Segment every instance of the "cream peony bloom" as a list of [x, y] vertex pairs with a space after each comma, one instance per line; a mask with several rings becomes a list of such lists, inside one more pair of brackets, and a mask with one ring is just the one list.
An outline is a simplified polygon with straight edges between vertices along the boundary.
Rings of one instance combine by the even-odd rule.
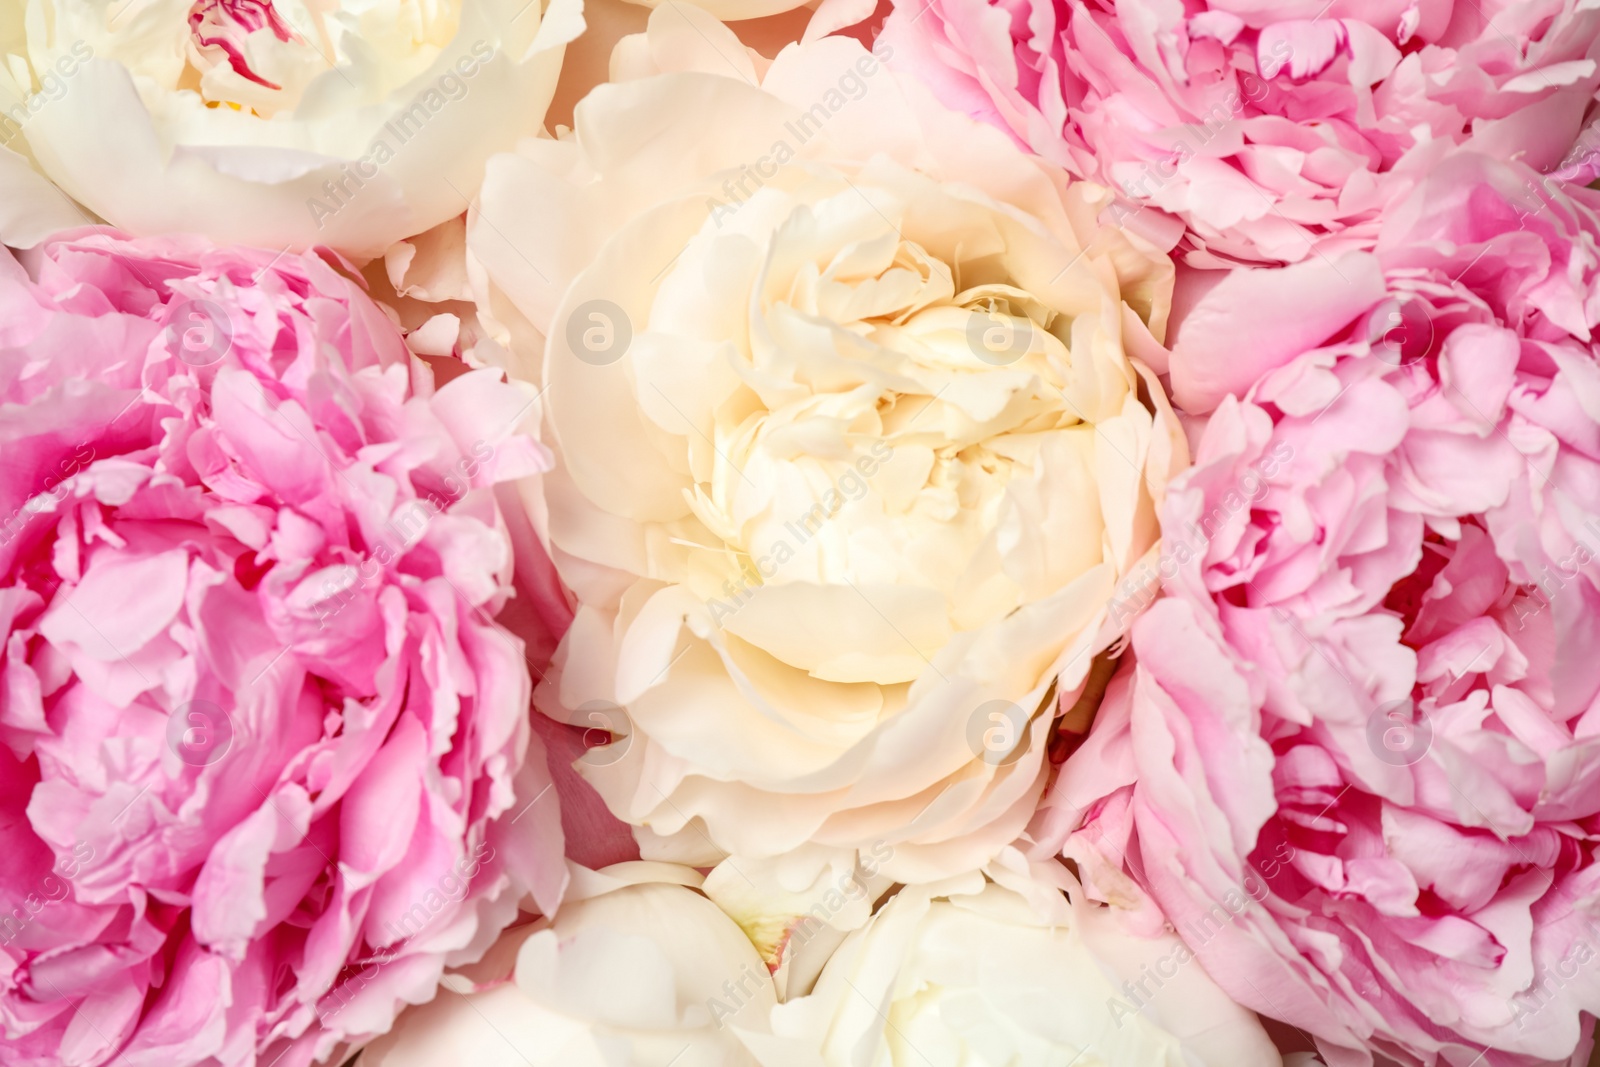
[[1067, 869], [1053, 862], [1030, 867], [1012, 850], [983, 874], [971, 873], [940, 884], [905, 887], [836, 949], [808, 996], [791, 999], [773, 1011], [773, 1035], [754, 1038], [762, 1067], [913, 1067], [956, 1063], [983, 1067], [1278, 1067], [1281, 1060], [1256, 1016], [1228, 999], [1174, 934], [1145, 939], [1125, 931], [1115, 909], [1088, 904]]
[[743, 1041], [768, 1036], [768, 1017], [777, 1000], [768, 971], [738, 926], [697, 890], [701, 877], [690, 868], [638, 862], [615, 865], [598, 872], [575, 868], [569, 894], [553, 920], [508, 933], [469, 974], [449, 978], [433, 1002], [404, 1011], [392, 1030], [365, 1048], [357, 1067], [439, 1067], [444, 1064], [505, 1067], [756, 1067]]
[[1187, 455], [1155, 378], [1131, 353], [1159, 354], [1173, 274], [1168, 260], [1128, 236], [1096, 225], [1106, 192], [1066, 180], [986, 127], [940, 109], [851, 39], [790, 46], [768, 66], [699, 9], [667, 5], [614, 53], [614, 76], [578, 105], [575, 138], [528, 143], [490, 162], [480, 205], [469, 221], [469, 248], [516, 310], [549, 338], [543, 361], [545, 435], [559, 462], [533, 503], [580, 607], [540, 706], [617, 740], [580, 763], [616, 815], [638, 827], [647, 855], [707, 865], [728, 852], [741, 864], [786, 858], [780, 881], [798, 891], [839, 856], [881, 841], [892, 853], [885, 874], [920, 881], [981, 865], [1023, 828], [1041, 791], [1053, 721], [1087, 686], [1094, 657], [1115, 642], [1127, 620], [1109, 609], [1118, 585], [1157, 539], [1153, 505]]
[[479, 186], [486, 158], [539, 129], [559, 72], [564, 46], [582, 31], [581, 0], [28, 0], [22, 32], [0, 34], [11, 52], [0, 74], [0, 138], [30, 156], [62, 188], [108, 221], [135, 234], [194, 230], [219, 241], [298, 249], [323, 244], [358, 257], [375, 256], [401, 237], [421, 232], [462, 211]]

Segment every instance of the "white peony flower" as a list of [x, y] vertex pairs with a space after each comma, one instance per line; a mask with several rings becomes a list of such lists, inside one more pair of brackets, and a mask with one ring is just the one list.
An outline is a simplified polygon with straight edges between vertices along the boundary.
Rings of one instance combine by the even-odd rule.
[[1159, 355], [1173, 271], [1161, 254], [1095, 222], [1106, 191], [1067, 180], [984, 126], [943, 110], [851, 39], [790, 46], [768, 66], [700, 10], [670, 4], [652, 12], [647, 35], [623, 40], [612, 59], [617, 83], [598, 87], [578, 106], [574, 139], [532, 142], [491, 161], [480, 205], [469, 221], [469, 248], [516, 310], [549, 338], [541, 369], [533, 352], [523, 372], [546, 383], [545, 430], [560, 463], [532, 504], [580, 607], [540, 706], [615, 741], [580, 764], [617, 816], [637, 826], [648, 856], [708, 864], [731, 852], [742, 868], [772, 861], [790, 891], [812, 885], [823, 867], [878, 841], [893, 850], [885, 874], [918, 881], [983, 864], [1027, 823], [1047, 773], [1046, 749], [1057, 714], [1088, 686], [1093, 658], [1116, 642], [1128, 620], [1111, 610], [1117, 584], [1155, 544], [1154, 504], [1187, 454], [1156, 379], [1131, 353]]
[[930, 1064], [981, 1067], [1279, 1067], [1280, 1058], [1255, 1015], [1235, 1004], [1216, 986], [1175, 935], [1142, 938], [1125, 930], [1116, 909], [1089, 904], [1067, 868], [1053, 862], [1029, 867], [1012, 851], [982, 874], [972, 873], [938, 884], [905, 887], [835, 950], [809, 994], [781, 1005], [773, 1011], [773, 1034], [752, 1039], [763, 1067], [925, 1067]]
[[582, 31], [581, 0], [27, 0], [23, 31], [0, 35], [12, 51], [0, 76], [0, 133], [76, 199], [113, 224], [135, 234], [194, 230], [217, 240], [298, 249], [323, 244], [359, 258], [377, 255], [395, 241], [461, 213], [480, 185], [485, 159], [539, 129], [559, 72], [564, 46]]
[[433, 1002], [403, 1012], [393, 1029], [366, 1048], [357, 1067], [439, 1067], [446, 1064], [505, 1067], [756, 1067], [744, 1039], [765, 1035], [776, 998], [769, 972], [738, 926], [697, 890], [701, 877], [691, 869], [662, 864], [624, 863], [594, 873], [576, 867], [567, 898], [554, 918], [508, 934], [471, 973], [480, 988], [450, 977]]

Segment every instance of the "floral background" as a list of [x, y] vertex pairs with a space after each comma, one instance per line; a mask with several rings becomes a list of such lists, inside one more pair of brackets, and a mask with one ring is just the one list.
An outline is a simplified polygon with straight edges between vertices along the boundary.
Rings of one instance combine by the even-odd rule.
[[0, 964], [0, 1063], [29, 1067], [918, 1067], [1527, 1067], [1600, 1063], [1600, 624], [1600, 6], [1586, 0], [664, 0], [12, 0], [0, 4]]

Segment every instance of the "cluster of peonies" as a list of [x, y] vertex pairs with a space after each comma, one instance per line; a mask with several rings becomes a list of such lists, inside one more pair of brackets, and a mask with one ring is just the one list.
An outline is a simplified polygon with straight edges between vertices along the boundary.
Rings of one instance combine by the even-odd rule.
[[0, 844], [0, 1062], [27, 1067], [1311, 1067], [1581, 1067], [1591, 1060], [1600, 981], [1600, 213], [1599, 2], [1428, 0], [819, 0], [663, 0], [25, 0], [0, 13]]

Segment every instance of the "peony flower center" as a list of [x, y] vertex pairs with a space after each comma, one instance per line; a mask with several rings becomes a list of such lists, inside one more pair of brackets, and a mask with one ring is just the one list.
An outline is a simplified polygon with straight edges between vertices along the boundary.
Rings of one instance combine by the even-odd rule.
[[191, 69], [175, 87], [197, 89], [209, 108], [226, 107], [266, 117], [295, 108], [314, 80], [336, 69], [351, 86], [388, 93], [423, 72], [453, 38], [459, 25], [459, 4], [453, 0], [197, 0], [188, 11], [188, 64]]
[[1072, 467], [1082, 545], [1066, 545], [1067, 577], [1099, 561], [1100, 514], [1091, 468], [1094, 431], [1069, 395], [1073, 378], [1069, 320], [1018, 288], [995, 282], [957, 291], [957, 272], [914, 241], [851, 243], [815, 273], [802, 270], [766, 310], [769, 321], [786, 322], [797, 316], [862, 338], [838, 345], [846, 360], [829, 373], [823, 360], [811, 360], [787, 403], [752, 408], [750, 393], [740, 391], [725, 404], [714, 447], [728, 463], [695, 493], [695, 512], [723, 541], [713, 549], [725, 579], [744, 589], [783, 584], [890, 584], [936, 590], [963, 627], [982, 625], [1049, 589], [1025, 590], [1008, 574], [1002, 557], [1021, 518], [1018, 502], [1034, 499], [1042, 482]]
[[[1395, 583], [1372, 617], [1398, 618], [1394, 637], [1415, 663], [1412, 691], [1329, 735], [1288, 728], [1275, 743], [1277, 812], [1261, 830], [1245, 887], [1264, 885], [1293, 905], [1315, 894], [1370, 907], [1421, 936], [1438, 917], [1482, 907], [1493, 890], [1542, 863], [1533, 858], [1562, 847], [1560, 836], [1526, 814], [1538, 805], [1543, 776], [1524, 776], [1505, 797], [1515, 805], [1496, 809], [1484, 797], [1474, 797], [1464, 816], [1456, 793], [1436, 785], [1429, 750], [1473, 724], [1492, 728], [1500, 716], [1548, 716], [1552, 696], [1539, 665], [1557, 644], [1553, 602], [1566, 570], [1558, 568], [1532, 584], [1518, 584], [1498, 555], [1483, 517], [1465, 517], [1453, 539], [1427, 529], [1414, 570]], [[1402, 833], [1428, 836], [1491, 856], [1480, 886], [1429, 886], [1429, 858], [1395, 850]], [[1473, 945], [1486, 961], [1501, 951], [1487, 932], [1472, 929]]]
[[266, 29], [281, 43], [296, 41], [296, 36], [274, 8], [271, 0], [197, 0], [189, 14], [191, 32], [200, 54], [215, 63], [224, 62], [238, 75], [259, 85], [276, 90], [283, 88], [252, 70], [245, 49], [250, 35]]

